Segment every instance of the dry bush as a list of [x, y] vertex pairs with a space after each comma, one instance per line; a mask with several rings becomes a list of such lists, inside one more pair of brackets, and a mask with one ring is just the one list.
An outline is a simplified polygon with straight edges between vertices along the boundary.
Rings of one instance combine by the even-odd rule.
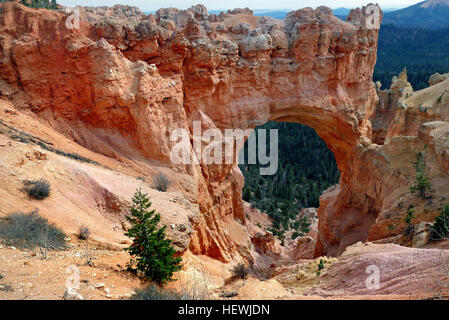
[[165, 192], [167, 191], [168, 187], [170, 184], [170, 182], [167, 176], [166, 177], [163, 173], [159, 172], [158, 174], [154, 176], [153, 180], [154, 184], [154, 186], [158, 191]]
[[0, 236], [5, 244], [21, 248], [33, 249], [37, 247], [39, 248], [43, 257], [46, 258], [48, 250], [57, 250], [66, 248], [65, 234], [55, 226], [48, 223], [47, 219], [40, 216], [37, 209], [27, 214], [23, 213], [14, 213], [4, 218], [0, 219]]
[[88, 227], [84, 225], [82, 225], [79, 229], [77, 235], [78, 238], [82, 240], [86, 240], [88, 239], [90, 235], [90, 231]]
[[47, 198], [50, 194], [50, 183], [45, 180], [41, 179], [39, 180], [26, 180], [24, 183], [24, 189], [30, 198], [32, 198], [40, 200]]
[[239, 263], [231, 270], [232, 274], [235, 278], [245, 279], [248, 276], [249, 272], [249, 268], [246, 267], [243, 263]]

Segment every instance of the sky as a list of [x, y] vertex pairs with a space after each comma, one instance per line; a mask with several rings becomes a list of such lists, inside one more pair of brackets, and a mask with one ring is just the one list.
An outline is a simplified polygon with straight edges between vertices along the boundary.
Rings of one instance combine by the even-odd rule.
[[160, 8], [175, 7], [181, 9], [185, 9], [199, 3], [204, 4], [210, 10], [214, 10], [240, 8], [248, 7], [251, 9], [297, 9], [305, 7], [311, 7], [315, 8], [321, 5], [324, 5], [333, 8], [345, 7], [350, 8], [360, 7], [371, 2], [378, 3], [381, 7], [389, 8], [393, 7], [397, 8], [404, 7], [423, 1], [424, 0], [332, 0], [280, 0], [276, 1], [272, 0], [183, 0], [58, 0], [58, 3], [67, 6], [81, 5], [84, 6], [111, 6], [115, 4], [125, 4], [139, 7], [143, 11], [154, 11]]

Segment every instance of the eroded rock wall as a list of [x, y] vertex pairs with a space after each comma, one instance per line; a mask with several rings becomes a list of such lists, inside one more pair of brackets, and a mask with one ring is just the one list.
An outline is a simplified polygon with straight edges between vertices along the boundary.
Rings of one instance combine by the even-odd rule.
[[385, 184], [371, 168], [378, 166], [379, 157], [371, 143], [371, 124], [369, 120], [377, 104], [376, 89], [371, 80], [377, 52], [377, 29], [367, 29], [365, 8], [351, 11], [347, 22], [341, 21], [326, 7], [293, 11], [282, 21], [265, 17], [255, 17], [250, 10], [235, 10], [211, 16], [202, 5], [187, 10], [161, 9], [154, 15], [145, 15], [130, 9], [82, 9], [80, 29], [66, 28], [67, 13], [30, 9], [15, 3], [4, 3], [0, 15], [0, 76], [7, 96], [22, 108], [28, 108], [63, 133], [85, 147], [114, 158], [147, 159], [195, 177], [195, 185], [184, 190], [190, 199], [198, 204], [202, 213], [195, 222], [190, 248], [193, 253], [204, 254], [229, 262], [235, 255], [248, 256], [248, 247], [234, 235], [245, 230], [241, 191], [243, 179], [235, 163], [227, 165], [176, 165], [170, 161], [170, 151], [174, 143], [170, 139], [171, 131], [180, 128], [192, 131], [193, 121], [200, 120], [204, 129], [251, 129], [270, 120], [300, 122], [313, 128], [334, 152], [341, 175], [340, 185], [323, 196], [319, 211], [320, 233], [316, 254], [338, 254], [346, 245], [368, 238], [370, 228], [382, 210], [383, 195], [376, 184]]

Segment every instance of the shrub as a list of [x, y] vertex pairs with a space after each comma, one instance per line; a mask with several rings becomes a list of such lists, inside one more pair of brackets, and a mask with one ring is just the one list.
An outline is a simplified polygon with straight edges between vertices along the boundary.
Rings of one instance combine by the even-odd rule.
[[307, 217], [303, 216], [305, 217], [302, 217], [298, 220], [294, 222], [291, 226], [292, 229], [296, 231], [299, 235], [300, 236], [302, 236], [310, 232], [310, 227], [311, 223], [309, 222]]
[[447, 238], [449, 235], [449, 204], [446, 204], [443, 208], [440, 214], [436, 219], [434, 223], [431, 228], [430, 239], [435, 240], [441, 240]]
[[415, 179], [416, 179], [414, 185], [409, 188], [411, 193], [419, 192], [420, 197], [424, 199], [430, 198], [427, 194], [428, 191], [431, 191], [431, 187], [430, 182], [425, 173], [426, 163], [424, 154], [421, 152], [416, 155], [416, 159], [413, 164], [416, 172]]
[[324, 260], [322, 259], [320, 259], [318, 266], [318, 270], [322, 270], [324, 267]]
[[0, 284], [0, 292], [7, 292], [14, 291], [12, 287], [10, 285], [6, 284]]
[[90, 231], [88, 227], [84, 225], [79, 228], [78, 233], [77, 235], [79, 239], [83, 240], [87, 240], [88, 239], [90, 235]]
[[31, 142], [28, 139], [22, 136], [15, 134], [14, 134], [9, 137], [13, 140], [14, 140], [24, 143], [28, 144]]
[[415, 218], [415, 213], [414, 206], [412, 205], [410, 205], [407, 212], [406, 216], [404, 220], [404, 222], [410, 225], [413, 218]]
[[325, 265], [324, 267], [324, 260], [322, 259], [320, 259], [318, 266], [317, 276], [320, 276], [321, 274], [321, 270], [324, 269]]
[[162, 173], [160, 171], [154, 178], [154, 184], [155, 188], [159, 191], [166, 192], [170, 183], [169, 179]]
[[291, 234], [291, 239], [293, 240], [301, 236], [301, 235], [298, 231], [294, 231], [292, 235]]
[[414, 227], [412, 223], [411, 223], [413, 218], [414, 220], [415, 216], [415, 212], [414, 207], [413, 205], [410, 205], [407, 211], [406, 216], [404, 220], [405, 223], [407, 223], [407, 227], [404, 230], [405, 235], [407, 236], [411, 235], [414, 230]]
[[130, 299], [133, 300], [192, 300], [190, 296], [186, 294], [182, 294], [172, 290], [164, 289], [159, 287], [154, 284], [150, 284], [145, 287], [141, 289], [137, 289]]
[[131, 222], [132, 226], [125, 235], [126, 235], [134, 240], [130, 247], [126, 249], [130, 254], [132, 258], [128, 265], [128, 269], [135, 272], [140, 271], [149, 280], [155, 281], [161, 283], [172, 280], [173, 274], [181, 269], [181, 263], [182, 259], [174, 256], [176, 252], [172, 245], [172, 241], [165, 238], [166, 226], [159, 228], [157, 226], [160, 221], [160, 215], [153, 210], [150, 210], [151, 204], [148, 197], [138, 189], [134, 195], [133, 200], [133, 205], [131, 208], [131, 217], [126, 218]]
[[30, 181], [28, 180], [24, 182], [25, 188], [25, 190], [29, 196], [29, 197], [40, 200], [43, 199], [47, 198], [50, 194], [50, 183], [45, 180], [42, 179], [38, 180]]
[[23, 213], [14, 213], [4, 218], [0, 219], [0, 237], [4, 240], [5, 244], [21, 248], [27, 248], [31, 249], [38, 247], [45, 250], [50, 249], [62, 249], [66, 247], [65, 234], [55, 226], [48, 223], [47, 219], [40, 216], [37, 209], [27, 214]]
[[249, 269], [242, 263], [238, 263], [232, 270], [232, 273], [233, 277], [243, 279], [245, 279], [249, 273]]
[[244, 186], [242, 190], [242, 199], [245, 201], [249, 202], [251, 199], [251, 191], [249, 187], [248, 186]]

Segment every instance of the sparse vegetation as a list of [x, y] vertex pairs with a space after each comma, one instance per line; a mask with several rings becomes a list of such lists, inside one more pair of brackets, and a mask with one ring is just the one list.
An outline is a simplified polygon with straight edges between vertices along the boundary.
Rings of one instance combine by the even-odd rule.
[[274, 228], [268, 228], [269, 233], [270, 232], [277, 237], [278, 237], [279, 240], [283, 241], [285, 238], [284, 230], [282, 230]]
[[241, 263], [239, 263], [231, 270], [232, 272], [233, 277], [237, 278], [244, 279], [248, 276], [249, 272], [249, 268], [246, 267], [245, 264]]
[[28, 144], [31, 142], [28, 139], [20, 135], [14, 134], [13, 134], [9, 137], [13, 140], [14, 140], [24, 143]]
[[27, 214], [23, 213], [14, 213], [4, 218], [0, 219], [0, 237], [6, 245], [22, 248], [32, 249], [39, 247], [44, 257], [46, 257], [46, 251], [54, 249], [62, 249], [66, 247], [65, 234], [55, 226], [48, 223], [47, 219], [40, 216], [37, 209]]
[[429, 197], [427, 193], [431, 191], [431, 185], [429, 180], [426, 175], [425, 171], [426, 167], [425, 155], [423, 152], [419, 152], [416, 156], [416, 160], [413, 163], [416, 172], [415, 179], [416, 179], [414, 185], [410, 187], [410, 192], [413, 193], [418, 192], [421, 198], [428, 199]]
[[430, 239], [433, 240], [441, 240], [445, 239], [449, 237], [449, 204], [446, 204], [442, 209], [440, 214], [436, 219], [434, 223], [431, 228]]
[[135, 294], [131, 296], [130, 300], [192, 300], [189, 295], [180, 293], [172, 290], [160, 288], [154, 284], [149, 284], [143, 288], [135, 290]]
[[55, 149], [50, 142], [45, 141], [38, 137], [30, 134], [26, 132], [18, 130], [0, 120], [0, 125], [7, 129], [0, 128], [0, 133], [9, 135], [10, 138], [24, 143], [36, 145], [47, 151], [48, 151], [82, 162], [84, 162], [96, 165], [101, 165], [97, 162], [92, 160], [74, 153], [66, 152], [62, 150]]
[[300, 235], [301, 234], [297, 231], [294, 231], [292, 235], [291, 236], [292, 241], [293, 240], [299, 237]]
[[82, 240], [86, 240], [88, 239], [90, 235], [90, 231], [88, 227], [84, 225], [82, 225], [79, 229], [77, 234], [78, 238]]
[[47, 198], [50, 194], [51, 187], [49, 182], [45, 180], [41, 179], [39, 180], [28, 180], [24, 181], [24, 189], [30, 198], [41, 200]]
[[311, 224], [306, 216], [304, 216], [290, 224], [290, 228], [294, 230], [301, 237], [310, 232], [310, 226]]
[[154, 182], [154, 186], [157, 190], [162, 192], [166, 192], [170, 183], [169, 179], [163, 173], [159, 172], [158, 174], [154, 176], [153, 180]]
[[8, 292], [13, 291], [13, 289], [10, 285], [6, 284], [0, 284], [0, 292]]
[[93, 266], [93, 259], [95, 258], [93, 254], [92, 249], [91, 251], [88, 243], [86, 243], [84, 255], [86, 265], [91, 266]]
[[134, 300], [207, 300], [211, 299], [209, 290], [211, 283], [210, 274], [206, 272], [202, 269], [195, 272], [190, 272], [185, 280], [179, 279], [179, 289], [175, 290], [166, 289], [162, 287], [158, 286], [153, 283], [149, 284], [143, 288], [136, 290], [134, 295], [129, 299]]
[[324, 267], [324, 260], [322, 259], [320, 259], [318, 266], [317, 276], [320, 276], [321, 274], [321, 270], [324, 269], [325, 265]]
[[406, 216], [404, 220], [405, 223], [407, 223], [407, 227], [404, 230], [405, 235], [408, 236], [413, 232], [414, 228], [412, 221], [415, 217], [415, 210], [413, 205], [410, 205], [407, 211]]
[[129, 270], [142, 273], [147, 279], [161, 284], [162, 283], [173, 280], [173, 274], [181, 269], [181, 263], [182, 259], [174, 256], [176, 252], [172, 245], [172, 241], [165, 238], [166, 227], [157, 228], [160, 221], [160, 215], [153, 210], [150, 210], [151, 203], [147, 195], [143, 193], [138, 189], [134, 195], [133, 200], [133, 205], [131, 208], [131, 217], [126, 218], [131, 222], [132, 226], [126, 234], [126, 235], [134, 240], [130, 247], [126, 249], [130, 254], [132, 258], [128, 265]]

